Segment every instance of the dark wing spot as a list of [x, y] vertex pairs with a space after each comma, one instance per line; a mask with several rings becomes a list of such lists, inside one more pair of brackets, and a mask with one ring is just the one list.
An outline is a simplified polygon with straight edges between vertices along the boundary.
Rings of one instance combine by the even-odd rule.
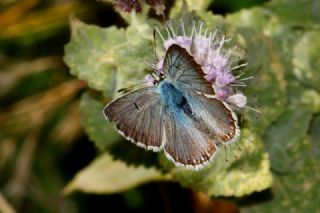
[[134, 104], [137, 110], [139, 111], [140, 110], [137, 104], [134, 102]]

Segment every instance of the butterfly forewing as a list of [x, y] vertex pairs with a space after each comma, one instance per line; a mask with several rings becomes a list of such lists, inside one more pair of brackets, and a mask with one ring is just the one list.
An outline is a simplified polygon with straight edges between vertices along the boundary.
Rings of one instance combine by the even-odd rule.
[[156, 87], [147, 87], [145, 88], [138, 89], [123, 96], [117, 99], [106, 106], [104, 110], [104, 114], [110, 121], [115, 123], [116, 127], [119, 131], [122, 134], [129, 140], [136, 144], [145, 148], [150, 149], [156, 151], [160, 150], [163, 146], [162, 115], [162, 105], [161, 100], [159, 95], [156, 91]]
[[211, 84], [205, 80], [203, 71], [200, 65], [195, 62], [192, 56], [190, 56], [187, 50], [177, 45], [173, 44], [168, 49], [165, 57], [164, 64], [165, 75], [169, 77], [169, 79], [173, 80], [178, 88], [185, 91], [189, 90], [193, 90], [201, 92], [207, 94], [213, 94], [214, 92]]

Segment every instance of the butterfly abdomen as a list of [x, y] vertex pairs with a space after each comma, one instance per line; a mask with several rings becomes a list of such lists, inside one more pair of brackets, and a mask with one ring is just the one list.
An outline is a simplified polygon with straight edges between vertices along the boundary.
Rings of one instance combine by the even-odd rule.
[[163, 100], [165, 104], [166, 108], [175, 113], [180, 113], [181, 109], [186, 115], [191, 116], [192, 116], [192, 111], [189, 104], [188, 103], [186, 98], [182, 92], [178, 89], [171, 83], [167, 81], [164, 81], [164, 82], [160, 84], [160, 93]]

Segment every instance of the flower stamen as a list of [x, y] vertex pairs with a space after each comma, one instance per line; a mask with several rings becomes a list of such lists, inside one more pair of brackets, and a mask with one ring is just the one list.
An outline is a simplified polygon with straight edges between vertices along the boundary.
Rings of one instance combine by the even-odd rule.
[[[244, 67], [248, 65], [248, 63], [245, 63], [241, 64], [237, 66], [232, 68], [231, 71]], [[242, 75], [242, 74], [241, 73], [241, 75]], [[236, 76], [236, 78], [237, 78], [237, 77]]]
[[155, 25], [155, 28], [162, 40], [164, 43], [165, 40], [157, 27]]
[[180, 23], [182, 31], [184, 37], [186, 37], [186, 34], [183, 21], [184, 20], [180, 19]]

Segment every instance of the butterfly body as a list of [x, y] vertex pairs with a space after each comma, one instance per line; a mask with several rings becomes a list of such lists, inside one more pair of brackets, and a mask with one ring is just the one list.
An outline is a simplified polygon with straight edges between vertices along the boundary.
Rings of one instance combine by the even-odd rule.
[[172, 113], [181, 114], [179, 113], [184, 113], [189, 116], [193, 115], [191, 109], [183, 92], [176, 88], [172, 82], [165, 80], [164, 81], [160, 83], [159, 87], [161, 98], [164, 104], [165, 110], [169, 110]]
[[104, 110], [104, 114], [109, 121], [115, 123], [117, 130], [129, 140], [137, 145], [153, 151], [159, 151], [163, 149], [167, 157], [178, 166], [183, 166], [188, 168], [197, 169], [202, 168], [210, 162], [219, 146], [236, 141], [239, 137], [240, 131], [237, 124], [237, 117], [227, 104], [211, 96], [213, 93], [212, 85], [205, 80], [201, 66], [197, 64], [184, 48], [177, 45], [172, 45], [167, 51], [164, 63], [165, 78], [155, 86], [148, 86], [133, 91], [124, 95], [108, 104]]

